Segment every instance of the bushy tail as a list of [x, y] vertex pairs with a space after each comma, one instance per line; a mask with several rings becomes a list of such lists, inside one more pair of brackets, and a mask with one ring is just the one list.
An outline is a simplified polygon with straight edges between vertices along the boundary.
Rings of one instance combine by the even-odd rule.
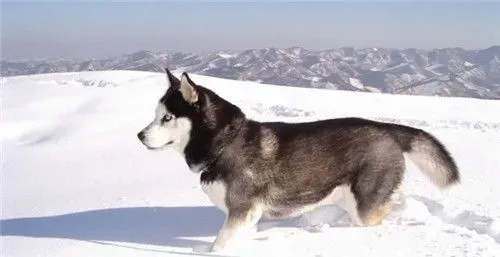
[[392, 134], [393, 134], [403, 150], [407, 155], [411, 161], [415, 163], [420, 170], [429, 177], [437, 187], [444, 188], [460, 182], [460, 177], [458, 168], [453, 158], [443, 144], [431, 134], [420, 129], [394, 124], [391, 129]]

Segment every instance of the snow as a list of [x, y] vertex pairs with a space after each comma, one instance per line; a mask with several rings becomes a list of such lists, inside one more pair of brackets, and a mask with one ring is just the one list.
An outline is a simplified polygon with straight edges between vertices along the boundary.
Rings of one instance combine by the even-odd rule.
[[474, 64], [466, 61], [464, 63], [465, 66], [470, 67], [474, 66]]
[[[379, 93], [383, 92], [381, 90], [375, 87], [364, 85], [359, 79], [355, 78], [349, 77], [349, 84], [358, 89], [367, 91], [372, 92]], [[402, 74], [402, 78], [407, 80], [408, 81], [412, 80], [411, 79], [410, 75], [405, 75], [407, 74], [403, 75]]]
[[234, 57], [234, 56], [233, 54], [220, 53], [218, 54], [221, 58], [228, 59]]
[[[0, 243], [3, 256], [204, 256], [213, 254], [197, 252], [213, 240], [224, 220], [224, 215], [213, 206], [198, 184], [198, 176], [189, 171], [180, 156], [170, 151], [152, 152], [145, 150], [136, 138], [136, 133], [153, 118], [155, 103], [167, 87], [164, 74], [132, 71], [95, 72], [48, 74], [2, 78], [0, 137], [2, 149], [1, 184], [1, 232]], [[225, 252], [213, 256], [500, 256], [500, 194], [498, 190], [498, 178], [500, 143], [500, 102], [491, 100], [394, 95], [277, 86], [192, 75], [192, 79], [242, 107], [249, 117], [261, 120], [280, 120], [293, 122], [345, 116], [359, 116], [408, 124], [426, 129], [443, 141], [456, 159], [462, 174], [462, 185], [439, 192], [409, 161], [404, 188], [405, 198], [382, 225], [368, 228], [352, 227], [345, 213], [334, 206], [321, 208], [296, 219], [280, 221], [262, 221], [256, 234], [236, 243]]]
[[381, 90], [377, 88], [368, 86], [365, 86], [364, 88], [369, 90], [370, 92], [374, 92], [381, 93]]
[[364, 90], [364, 85], [362, 83], [359, 79], [353, 78], [351, 78], [350, 76], [349, 81], [352, 86], [362, 90], [363, 88]]
[[315, 76], [314, 76], [310, 78], [312, 82], [317, 82], [321, 80], [321, 77]]

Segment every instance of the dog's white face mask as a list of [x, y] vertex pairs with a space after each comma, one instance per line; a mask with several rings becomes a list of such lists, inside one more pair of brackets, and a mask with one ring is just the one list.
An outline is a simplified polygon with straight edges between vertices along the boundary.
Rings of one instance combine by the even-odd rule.
[[[189, 141], [192, 124], [191, 119], [184, 117], [175, 117], [172, 112], [170, 112], [161, 99], [156, 108], [154, 120], [141, 131], [137, 135], [142, 143], [151, 150], [156, 150], [163, 149], [167, 147], [175, 149], [182, 153]], [[167, 76], [172, 90], [179, 90], [185, 102], [192, 104], [198, 100], [198, 95], [194, 87], [195, 86], [186, 73], [183, 73], [180, 81], [176, 78], [167, 70]]]
[[170, 147], [182, 153], [189, 140], [191, 128], [191, 121], [187, 118], [178, 118], [168, 111], [163, 103], [159, 103], [156, 108], [154, 120], [141, 131], [138, 136], [142, 143], [151, 150], [158, 150]]

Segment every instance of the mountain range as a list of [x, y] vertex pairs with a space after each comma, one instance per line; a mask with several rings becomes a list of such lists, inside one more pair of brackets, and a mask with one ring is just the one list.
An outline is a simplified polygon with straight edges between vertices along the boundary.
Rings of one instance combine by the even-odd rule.
[[97, 59], [75, 60], [58, 59], [54, 60], [26, 60], [18, 61], [0, 60], [1, 76], [10, 76], [62, 72], [110, 70], [134, 70], [163, 72], [165, 67], [198, 74], [230, 79], [256, 81], [262, 83], [279, 85], [399, 94], [426, 95], [479, 98], [484, 99], [500, 99], [500, 46], [492, 46], [488, 48], [471, 50], [461, 48], [421, 49], [367, 48], [354, 48], [346, 47], [335, 49], [312, 51], [300, 47], [252, 49], [243, 51], [213, 51], [206, 53], [168, 52], [155, 52], [143, 50], [120, 56]]

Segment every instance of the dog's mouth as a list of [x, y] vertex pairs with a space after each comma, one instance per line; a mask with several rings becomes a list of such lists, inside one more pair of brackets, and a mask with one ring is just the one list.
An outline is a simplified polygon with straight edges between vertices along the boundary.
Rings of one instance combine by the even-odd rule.
[[156, 151], [161, 150], [168, 146], [169, 144], [170, 146], [173, 142], [174, 141], [170, 141], [165, 144], [159, 147], [151, 147], [146, 145], [147, 149], [149, 150]]

